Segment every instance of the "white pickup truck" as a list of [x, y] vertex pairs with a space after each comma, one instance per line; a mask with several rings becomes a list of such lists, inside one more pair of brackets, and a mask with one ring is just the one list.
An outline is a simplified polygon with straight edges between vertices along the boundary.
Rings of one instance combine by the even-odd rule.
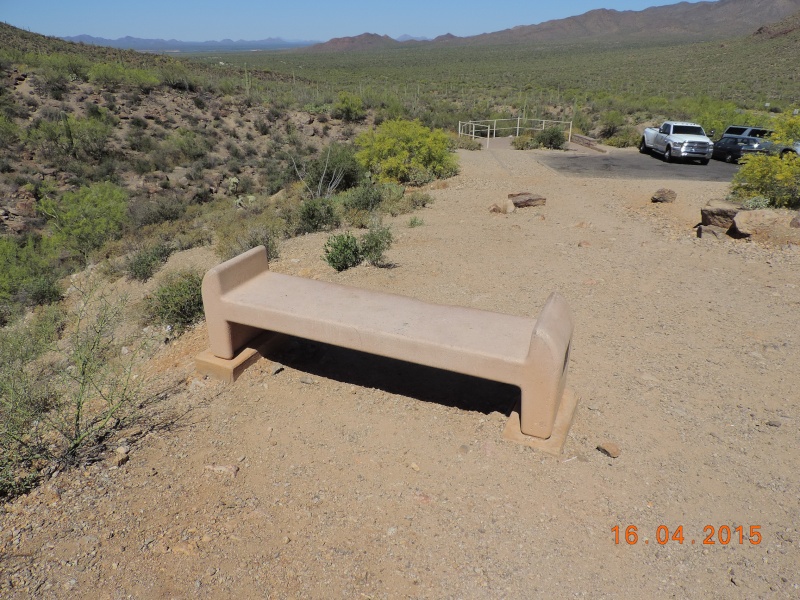
[[663, 155], [665, 161], [670, 162], [677, 159], [698, 160], [704, 165], [708, 164], [713, 152], [713, 143], [706, 135], [702, 127], [696, 123], [666, 121], [658, 128], [646, 128], [640, 141], [639, 150], [643, 153], [657, 152]]

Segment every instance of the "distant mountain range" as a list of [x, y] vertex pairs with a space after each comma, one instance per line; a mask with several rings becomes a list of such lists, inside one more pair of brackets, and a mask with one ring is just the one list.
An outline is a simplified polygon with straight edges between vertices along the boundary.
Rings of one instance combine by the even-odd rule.
[[459, 37], [448, 33], [427, 41], [400, 41], [368, 32], [354, 37], [336, 38], [324, 43], [311, 46], [309, 51], [322, 52], [353, 51], [415, 45], [450, 46], [549, 43], [558, 42], [601, 41], [610, 43], [636, 41], [679, 40], [687, 42], [726, 39], [749, 34], [764, 26], [768, 26], [800, 12], [800, 0], [719, 0], [700, 2], [686, 2], [649, 8], [641, 11], [621, 11], [606, 9], [593, 10], [581, 15], [532, 25], [524, 25], [500, 31], [465, 37]]
[[800, 13], [800, 0], [717, 0], [713, 1], [687, 2], [649, 8], [641, 11], [593, 10], [577, 16], [531, 25], [523, 25], [500, 31], [465, 37], [459, 37], [448, 33], [432, 39], [412, 36], [405, 34], [395, 39], [385, 35], [366, 33], [356, 36], [335, 38], [323, 43], [310, 41], [269, 38], [257, 41], [233, 40], [194, 42], [126, 37], [113, 40], [84, 35], [61, 38], [72, 42], [150, 52], [187, 52], [272, 50], [308, 47], [310, 51], [323, 52], [361, 51], [409, 46], [444, 46], [548, 43], [556, 42], [597, 41], [606, 42], [676, 40], [691, 42], [723, 39], [745, 35], [794, 15]]
[[142, 39], [128, 36], [116, 39], [110, 39], [95, 37], [87, 35], [62, 37], [63, 40], [92, 45], [135, 50], [145, 52], [169, 53], [174, 52], [206, 52], [274, 50], [297, 48], [313, 45], [319, 43], [314, 41], [286, 40], [279, 38], [270, 38], [254, 41], [225, 39], [218, 41], [205, 41], [199, 42], [157, 39]]

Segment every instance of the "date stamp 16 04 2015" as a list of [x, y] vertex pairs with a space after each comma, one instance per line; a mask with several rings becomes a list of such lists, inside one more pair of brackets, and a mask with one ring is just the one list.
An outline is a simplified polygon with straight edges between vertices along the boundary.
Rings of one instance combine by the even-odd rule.
[[759, 545], [762, 541], [762, 536], [759, 525], [743, 526], [733, 526], [723, 525], [716, 527], [712, 525], [706, 525], [703, 529], [703, 535], [695, 539], [685, 535], [683, 524], [672, 529], [665, 525], [660, 525], [656, 528], [652, 537], [648, 536], [635, 525], [624, 527], [617, 525], [611, 528], [615, 545], [623, 544], [634, 545], [641, 543], [650, 545], [651, 538], [657, 544], [662, 546], [672, 543], [693, 545], [697, 543], [707, 546], [736, 544], [743, 545], [747, 543], [751, 545]]

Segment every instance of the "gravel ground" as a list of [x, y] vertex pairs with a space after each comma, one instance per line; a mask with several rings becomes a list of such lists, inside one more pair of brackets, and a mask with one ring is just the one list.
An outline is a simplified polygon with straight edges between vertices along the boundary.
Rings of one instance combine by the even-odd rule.
[[[539, 151], [517, 152], [498, 146], [484, 152], [461, 152], [462, 174], [434, 190], [435, 203], [417, 213], [425, 225], [409, 229], [407, 216], [393, 219], [392, 269], [363, 266], [336, 275], [321, 259], [324, 233], [287, 241], [271, 268], [282, 272], [395, 292], [427, 300], [535, 316], [552, 290], [560, 290], [572, 307], [576, 326], [568, 383], [581, 398], [563, 455], [557, 458], [500, 439], [514, 389], [294, 339], [230, 386], [195, 375], [192, 358], [208, 345], [202, 326], [164, 347], [145, 368], [151, 388], [166, 390], [114, 444], [130, 446], [129, 462], [117, 467], [113, 457], [58, 475], [0, 512], [0, 596], [12, 598], [535, 598], [540, 596], [603, 598], [800, 598], [799, 396], [800, 330], [796, 325], [800, 298], [800, 246], [695, 238], [693, 228], [706, 201], [726, 196], [726, 184], [713, 182], [572, 178], [542, 164]], [[519, 190], [545, 195], [547, 206], [491, 215], [488, 206]], [[207, 249], [173, 257], [168, 269], [187, 261], [207, 268], [217, 261]], [[650, 197], [661, 186], [678, 192], [675, 204], [651, 206]], [[614, 459], [596, 449], [602, 443], [616, 443], [621, 453]], [[629, 526], [636, 527], [636, 544], [625, 542]]]

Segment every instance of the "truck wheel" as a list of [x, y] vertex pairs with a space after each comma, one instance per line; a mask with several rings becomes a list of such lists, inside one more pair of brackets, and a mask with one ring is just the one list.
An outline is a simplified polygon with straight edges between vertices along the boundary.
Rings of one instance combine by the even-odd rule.
[[725, 157], [725, 162], [728, 163], [734, 163], [735, 161], [735, 159], [732, 154], [728, 153]]
[[640, 141], [639, 148], [640, 153], [645, 154], [649, 154], [649, 149], [646, 144], [645, 140], [644, 136]]
[[663, 157], [664, 161], [668, 163], [672, 162], [671, 148], [672, 147], [668, 145], [665, 150]]
[[699, 161], [701, 165], [708, 165], [709, 163], [709, 159], [702, 159]]

